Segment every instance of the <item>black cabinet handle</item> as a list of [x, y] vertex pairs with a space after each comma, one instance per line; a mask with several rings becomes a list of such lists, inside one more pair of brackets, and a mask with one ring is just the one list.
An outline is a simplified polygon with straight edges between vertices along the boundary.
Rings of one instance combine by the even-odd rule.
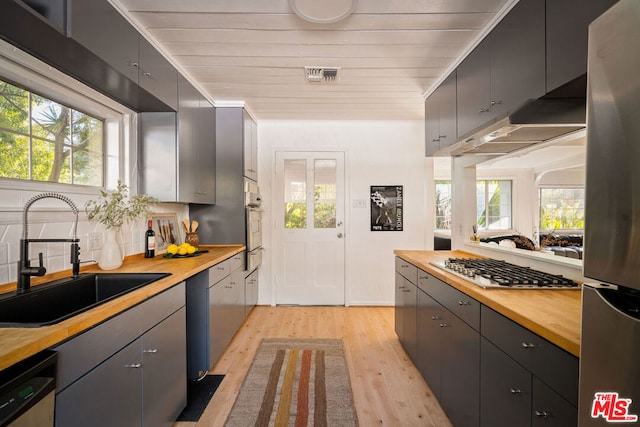
[[551, 416], [551, 413], [550, 413], [546, 411], [541, 411], [535, 410], [534, 413], [537, 417], [546, 419], [547, 418]]
[[536, 346], [532, 343], [530, 343], [522, 342], [521, 345], [524, 349], [534, 349], [535, 347]]
[[519, 395], [523, 393], [522, 390], [518, 389], [510, 388], [510, 393], [514, 395]]

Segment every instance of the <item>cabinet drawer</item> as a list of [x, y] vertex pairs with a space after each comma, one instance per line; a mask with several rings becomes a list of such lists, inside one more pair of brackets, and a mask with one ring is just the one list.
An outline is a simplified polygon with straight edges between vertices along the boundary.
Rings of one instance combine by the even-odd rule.
[[481, 306], [481, 334], [547, 384], [575, 406], [577, 407], [579, 362], [577, 358], [556, 346], [543, 338], [487, 307]]
[[399, 257], [396, 257], [395, 262], [395, 270], [410, 281], [415, 285], [417, 282], [418, 271], [417, 267], [413, 265]]
[[418, 270], [418, 287], [424, 291], [470, 326], [476, 330], [480, 330], [480, 304], [479, 302], [422, 270]]
[[232, 272], [238, 269], [244, 269], [245, 265], [245, 260], [246, 256], [244, 251], [240, 253], [233, 256], [233, 257], [229, 259], [230, 263], [230, 272]]
[[209, 269], [209, 277], [208, 281], [209, 287], [212, 286], [220, 281], [230, 274], [231, 270], [231, 258], [221, 262], [215, 265]]

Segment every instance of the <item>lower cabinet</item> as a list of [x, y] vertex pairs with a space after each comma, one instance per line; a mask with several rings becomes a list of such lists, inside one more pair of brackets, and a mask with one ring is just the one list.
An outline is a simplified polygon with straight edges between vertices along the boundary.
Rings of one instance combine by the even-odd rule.
[[[59, 381], [57, 386], [55, 420], [57, 426], [89, 425], [94, 426], [172, 426], [186, 404], [186, 340], [185, 335], [186, 313], [183, 283], [151, 299], [56, 347], [60, 364], [58, 368]], [[128, 342], [121, 348], [120, 341]], [[148, 329], [146, 323], [152, 323]]]
[[188, 378], [194, 380], [199, 378], [215, 364], [244, 320], [245, 314], [244, 251], [193, 276], [187, 280], [187, 336], [188, 358]]
[[416, 355], [416, 340], [417, 336], [416, 329], [416, 317], [417, 289], [415, 285], [399, 273], [396, 273], [396, 282], [395, 299], [396, 303], [395, 318], [395, 326], [396, 334], [398, 335], [403, 346], [411, 358], [415, 361]]
[[490, 427], [513, 426], [577, 426], [578, 358], [422, 270], [418, 270], [416, 285], [401, 274], [399, 267], [405, 261], [396, 259], [396, 291], [395, 326], [398, 337], [455, 427], [474, 426]]
[[257, 268], [245, 277], [245, 318], [247, 317], [253, 308], [257, 305], [258, 301], [258, 285], [259, 281], [258, 272]]
[[479, 425], [480, 348], [479, 343], [480, 337], [479, 333], [457, 317], [420, 288], [417, 297], [417, 356], [413, 359], [453, 424], [458, 427]]

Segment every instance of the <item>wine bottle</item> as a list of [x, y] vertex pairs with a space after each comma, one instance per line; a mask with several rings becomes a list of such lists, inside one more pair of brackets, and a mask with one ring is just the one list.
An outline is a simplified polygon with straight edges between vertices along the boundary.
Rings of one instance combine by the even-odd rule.
[[152, 221], [150, 218], [148, 221], [148, 228], [145, 234], [145, 258], [153, 258], [155, 255], [155, 233], [152, 228]]

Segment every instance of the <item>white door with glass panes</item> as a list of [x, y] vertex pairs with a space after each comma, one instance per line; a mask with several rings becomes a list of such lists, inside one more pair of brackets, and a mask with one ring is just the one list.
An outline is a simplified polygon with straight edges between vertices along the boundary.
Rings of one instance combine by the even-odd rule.
[[274, 261], [276, 290], [276, 305], [345, 305], [344, 266], [345, 253], [344, 226], [344, 152], [276, 152], [276, 178], [274, 207], [276, 256]]

